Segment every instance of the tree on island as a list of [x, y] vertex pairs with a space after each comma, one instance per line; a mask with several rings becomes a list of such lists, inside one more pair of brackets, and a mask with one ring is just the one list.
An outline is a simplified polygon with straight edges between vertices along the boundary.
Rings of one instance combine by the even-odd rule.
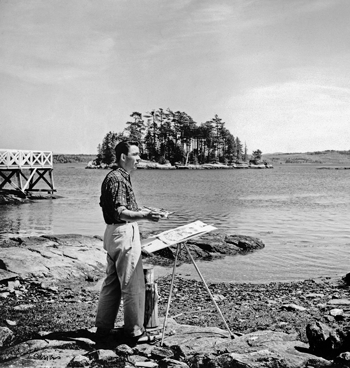
[[261, 161], [262, 155], [262, 151], [260, 149], [256, 149], [258, 150], [252, 152], [252, 156], [250, 160], [251, 163], [256, 164], [260, 163]]
[[133, 112], [130, 116], [135, 120], [126, 122], [127, 126], [124, 131], [129, 133], [128, 139], [129, 139], [133, 141], [137, 141], [141, 147], [144, 133], [146, 129], [146, 127], [142, 118], [142, 114], [138, 112]]
[[110, 131], [106, 135], [103, 139], [102, 144], [98, 144], [98, 152], [97, 157], [95, 160], [96, 164], [100, 165], [102, 163], [109, 165], [115, 161], [115, 155], [114, 148], [119, 139], [119, 135], [115, 133]]
[[98, 153], [95, 161], [97, 165], [104, 164], [109, 165], [114, 162], [114, 148], [117, 142], [124, 140], [133, 140], [139, 143], [141, 158], [161, 163], [180, 163], [184, 164], [191, 163], [199, 164], [220, 162], [224, 164], [247, 160], [247, 148], [243, 146], [239, 138], [233, 136], [225, 126], [225, 122], [217, 115], [211, 119], [199, 125], [185, 112], [159, 108], [145, 113], [135, 111], [129, 116], [133, 119], [126, 122], [126, 126], [121, 133], [108, 132], [103, 139], [102, 143], [98, 145]]

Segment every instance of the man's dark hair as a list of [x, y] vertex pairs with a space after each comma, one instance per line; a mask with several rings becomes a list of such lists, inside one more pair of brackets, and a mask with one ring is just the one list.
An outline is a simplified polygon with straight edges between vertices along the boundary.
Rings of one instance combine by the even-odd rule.
[[115, 148], [115, 155], [116, 159], [115, 159], [118, 164], [119, 161], [122, 153], [123, 154], [128, 155], [130, 146], [138, 146], [138, 142], [134, 141], [122, 141], [117, 144]]

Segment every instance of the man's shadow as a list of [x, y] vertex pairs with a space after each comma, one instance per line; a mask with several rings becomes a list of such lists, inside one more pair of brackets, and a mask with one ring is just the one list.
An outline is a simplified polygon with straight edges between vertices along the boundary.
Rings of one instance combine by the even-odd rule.
[[73, 331], [61, 331], [53, 332], [43, 336], [40, 336], [40, 339], [47, 340], [52, 340], [71, 341], [75, 345], [82, 349], [87, 350], [108, 349], [112, 350], [120, 345], [125, 344], [131, 347], [135, 346], [134, 342], [126, 337], [121, 330], [104, 336], [100, 336], [95, 333], [85, 329], [80, 329]]

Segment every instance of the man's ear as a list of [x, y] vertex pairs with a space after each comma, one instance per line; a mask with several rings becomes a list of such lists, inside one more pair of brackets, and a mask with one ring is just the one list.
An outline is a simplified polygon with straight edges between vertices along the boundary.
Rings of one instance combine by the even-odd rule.
[[126, 156], [123, 152], [121, 155], [121, 160], [124, 161], [126, 160]]

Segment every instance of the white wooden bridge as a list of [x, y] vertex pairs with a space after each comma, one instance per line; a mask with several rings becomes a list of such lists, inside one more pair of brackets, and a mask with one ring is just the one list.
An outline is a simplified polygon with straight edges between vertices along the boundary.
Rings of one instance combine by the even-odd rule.
[[[55, 192], [53, 178], [53, 156], [51, 151], [36, 151], [20, 150], [0, 149], [0, 191], [4, 192], [9, 191], [8, 187], [11, 187], [12, 192], [14, 190], [23, 196], [28, 196], [31, 192], [40, 191], [51, 193]], [[44, 184], [48, 186], [48, 188], [34, 188], [39, 184]]]

